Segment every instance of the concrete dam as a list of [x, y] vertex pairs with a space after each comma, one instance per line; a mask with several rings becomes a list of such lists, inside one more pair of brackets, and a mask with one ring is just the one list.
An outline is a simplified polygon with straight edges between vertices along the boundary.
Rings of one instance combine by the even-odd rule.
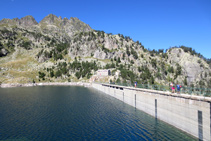
[[211, 98], [209, 97], [198, 96], [183, 94], [173, 94], [169, 92], [165, 92], [161, 91], [145, 89], [131, 87], [121, 86], [110, 84], [97, 83], [93, 83], [92, 86], [96, 89], [101, 91], [126, 103], [136, 108], [145, 112], [154, 117], [178, 128], [198, 138], [202, 141], [202, 140], [211, 141]]

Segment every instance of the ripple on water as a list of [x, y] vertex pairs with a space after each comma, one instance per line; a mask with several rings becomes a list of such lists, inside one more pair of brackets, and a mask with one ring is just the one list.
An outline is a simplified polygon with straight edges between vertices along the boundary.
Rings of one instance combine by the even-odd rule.
[[136, 109], [116, 99], [94, 89], [81, 87], [55, 86], [47, 86], [42, 87], [18, 88], [0, 89], [0, 140], [38, 140], [197, 140], [197, 139], [183, 132]]

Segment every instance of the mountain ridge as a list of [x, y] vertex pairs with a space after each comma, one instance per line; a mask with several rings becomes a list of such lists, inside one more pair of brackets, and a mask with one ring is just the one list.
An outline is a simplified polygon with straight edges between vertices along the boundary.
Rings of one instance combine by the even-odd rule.
[[[211, 81], [210, 60], [197, 53], [192, 49], [184, 46], [178, 47], [173, 47], [164, 52], [163, 48], [159, 50], [148, 50], [138, 41], [134, 42], [129, 36], [125, 36], [121, 34], [114, 35], [92, 29], [88, 24], [84, 23], [77, 18], [62, 18], [52, 14], [49, 14], [38, 23], [32, 16], [27, 16], [20, 19], [16, 18], [12, 19], [2, 19], [0, 22], [0, 57], [1, 77], [0, 81], [3, 83], [8, 83], [12, 82], [14, 78], [19, 82], [25, 82], [60, 81], [89, 81], [90, 77], [93, 77], [98, 69], [111, 69], [113, 73], [120, 71], [122, 76], [116, 76], [114, 75], [107, 78], [103, 81], [129, 82], [139, 81], [139, 83], [160, 84], [167, 84], [171, 82], [192, 86], [201, 86], [211, 87]], [[22, 69], [14, 64], [17, 60], [21, 61], [25, 60], [25, 67], [22, 65]], [[29, 78], [21, 72], [18, 76], [15, 72], [23, 71], [27, 72], [27, 68], [32, 74]], [[32, 68], [27, 67], [26, 66], [33, 63]], [[26, 61], [27, 57], [30, 61]], [[31, 54], [30, 56], [26, 54]]]

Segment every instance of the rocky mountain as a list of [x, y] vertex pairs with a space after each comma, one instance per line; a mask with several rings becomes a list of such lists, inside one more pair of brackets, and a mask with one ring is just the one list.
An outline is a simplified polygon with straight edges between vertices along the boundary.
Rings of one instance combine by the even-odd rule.
[[[203, 87], [211, 87], [211, 76], [210, 59], [206, 59], [200, 54], [191, 48], [183, 46], [179, 47], [173, 47], [165, 51], [163, 49], [157, 50], [148, 50], [138, 41], [134, 42], [130, 37], [119, 34], [118, 35], [108, 34], [102, 31], [97, 31], [93, 29], [88, 25], [84, 23], [77, 18], [63, 18], [50, 14], [38, 23], [36, 21], [31, 15], [20, 19], [2, 19], [0, 22], [0, 66], [1, 70], [0, 75], [0, 83], [21, 83], [49, 81], [89, 81], [98, 69], [110, 69], [112, 72], [112, 76], [110, 76], [105, 79], [98, 78], [99, 81], [108, 81], [110, 80], [125, 83], [136, 81], [140, 83], [159, 84], [166, 85], [172, 82], [184, 85]], [[118, 71], [122, 73], [119, 77], [114, 75]]]

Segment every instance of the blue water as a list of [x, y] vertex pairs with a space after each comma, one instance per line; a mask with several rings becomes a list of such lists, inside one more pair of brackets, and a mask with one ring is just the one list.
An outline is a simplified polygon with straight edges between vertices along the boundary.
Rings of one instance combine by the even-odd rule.
[[197, 139], [163, 122], [155, 119], [154, 117], [150, 116], [139, 110], [103, 93], [91, 88], [62, 86], [39, 86], [41, 87], [17, 88], [0, 88], [0, 140], [40, 140], [44, 141], [49, 140], [57, 140], [55, 141], [64, 140], [173, 140], [177, 141], [192, 140], [197, 140]]

